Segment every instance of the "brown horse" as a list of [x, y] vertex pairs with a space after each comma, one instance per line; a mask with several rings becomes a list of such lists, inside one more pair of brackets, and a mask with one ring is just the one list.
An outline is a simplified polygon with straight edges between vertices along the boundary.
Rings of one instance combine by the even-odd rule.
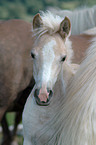
[[[2, 21], [0, 24], [0, 119], [3, 129], [4, 136], [4, 140], [3, 145], [9, 145], [11, 141], [11, 135], [8, 128], [5, 116], [5, 113], [8, 111], [13, 111], [18, 112], [16, 116], [16, 120], [18, 124], [21, 119], [22, 112], [26, 99], [30, 92], [33, 87], [34, 83], [34, 81], [32, 77], [32, 61], [30, 53], [31, 51], [33, 41], [31, 29], [31, 24], [21, 20], [10, 20], [8, 21]], [[16, 131], [17, 123], [16, 125], [15, 123], [14, 134]]]

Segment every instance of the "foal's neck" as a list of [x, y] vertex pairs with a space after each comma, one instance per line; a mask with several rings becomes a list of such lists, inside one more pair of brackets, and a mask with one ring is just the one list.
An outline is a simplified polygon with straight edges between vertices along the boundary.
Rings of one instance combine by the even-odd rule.
[[54, 98], [53, 96], [54, 100], [53, 99], [54, 103], [56, 101], [57, 103], [57, 99], [60, 103], [61, 102], [65, 95], [67, 85], [69, 84], [72, 77], [74, 75], [73, 70], [71, 66], [71, 63], [70, 65], [65, 63], [63, 65], [60, 73], [56, 83], [54, 87]]
[[72, 64], [67, 64], [66, 61], [63, 65], [60, 76], [60, 80], [62, 83], [63, 91], [65, 95], [66, 88], [68, 84], [69, 84], [72, 77], [74, 75], [72, 66], [70, 65]]

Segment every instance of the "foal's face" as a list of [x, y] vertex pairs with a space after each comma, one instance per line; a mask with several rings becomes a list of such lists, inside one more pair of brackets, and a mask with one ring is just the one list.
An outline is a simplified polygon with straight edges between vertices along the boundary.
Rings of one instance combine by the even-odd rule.
[[53, 36], [49, 36], [47, 33], [46, 35], [44, 35], [36, 42], [36, 46], [33, 48], [31, 53], [33, 60], [33, 73], [35, 80], [37, 89], [35, 91], [34, 95], [36, 99], [36, 102], [40, 105], [48, 105], [49, 103], [50, 98], [51, 98], [53, 93], [52, 92], [53, 87], [56, 82], [57, 79], [61, 70], [63, 64], [65, 60], [66, 62], [67, 53], [66, 55], [66, 50], [63, 39], [61, 37], [59, 34], [54, 34]]
[[[66, 16], [65, 18], [60, 24], [58, 28], [58, 30], [57, 28], [54, 34], [53, 32], [53, 28], [52, 30], [50, 26], [50, 32], [49, 29], [49, 24], [46, 25], [46, 22], [44, 26], [44, 20], [43, 22], [44, 16], [43, 19], [40, 17], [40, 14], [37, 14], [33, 19], [33, 29], [36, 34], [37, 31], [40, 35], [40, 30], [42, 33], [43, 31], [43, 35], [39, 36], [38, 40], [37, 38], [34, 47], [32, 50], [31, 54], [33, 59], [33, 73], [35, 80], [37, 89], [34, 91], [34, 96], [36, 100], [37, 104], [42, 105], [48, 105], [52, 96], [53, 93], [52, 90], [61, 70], [63, 62], [66, 61], [66, 48], [64, 42], [69, 34], [71, 25], [70, 26], [70, 21]], [[48, 21], [46, 21], [46, 18], [51, 18], [51, 17], [45, 16], [45, 20], [48, 24]], [[50, 21], [53, 21], [53, 16], [52, 16], [52, 20]], [[52, 22], [54, 24], [50, 25], [52, 26], [55, 24]], [[44, 33], [46, 30], [47, 33]], [[54, 22], [56, 19], [55, 17]], [[58, 18], [57, 20], [59, 20]], [[56, 25], [57, 27], [57, 24]], [[54, 29], [55, 31], [55, 28]]]

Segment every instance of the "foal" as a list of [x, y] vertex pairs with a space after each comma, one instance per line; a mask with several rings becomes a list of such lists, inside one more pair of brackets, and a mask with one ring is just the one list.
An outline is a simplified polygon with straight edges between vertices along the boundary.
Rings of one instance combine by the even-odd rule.
[[[59, 107], [63, 99], [63, 94], [65, 93], [66, 87], [74, 73], [73, 67], [70, 64], [72, 53], [70, 42], [68, 39], [68, 36], [70, 32], [70, 22], [68, 18], [66, 16], [64, 20], [60, 19], [60, 17], [55, 17], [50, 13], [43, 13], [42, 17], [38, 14], [34, 17], [33, 22], [33, 27], [34, 35], [36, 35], [36, 39], [34, 44], [34, 48], [33, 48], [31, 53], [33, 60], [33, 73], [35, 80], [36, 84], [26, 103], [25, 108], [23, 114], [24, 139], [24, 145], [33, 145], [38, 144], [36, 140], [39, 134], [41, 129], [46, 126], [46, 124], [52, 117], [57, 111], [57, 110], [61, 108]], [[39, 145], [43, 145], [44, 143], [43, 144], [44, 139], [39, 141]], [[48, 137], [50, 136], [50, 132], [47, 136]], [[74, 68], [76, 68], [75, 65]]]

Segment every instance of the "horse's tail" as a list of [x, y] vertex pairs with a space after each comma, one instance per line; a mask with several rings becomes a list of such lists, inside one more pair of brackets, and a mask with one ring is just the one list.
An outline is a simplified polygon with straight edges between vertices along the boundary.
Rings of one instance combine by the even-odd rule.
[[[54, 118], [50, 121], [48, 125], [46, 125], [46, 129], [44, 129], [42, 133], [43, 135], [39, 137], [42, 138], [44, 138], [44, 133], [45, 135], [49, 133], [50, 133], [51, 137], [45, 140], [44, 145], [96, 145], [96, 37], [88, 50], [87, 55], [85, 59], [81, 64], [79, 69], [73, 78], [73, 79], [69, 86], [68, 87], [67, 91], [66, 96], [62, 102], [61, 107], [62, 105], [61, 110], [58, 111]], [[52, 130], [53, 132], [50, 131]], [[54, 135], [53, 133], [54, 131]]]

